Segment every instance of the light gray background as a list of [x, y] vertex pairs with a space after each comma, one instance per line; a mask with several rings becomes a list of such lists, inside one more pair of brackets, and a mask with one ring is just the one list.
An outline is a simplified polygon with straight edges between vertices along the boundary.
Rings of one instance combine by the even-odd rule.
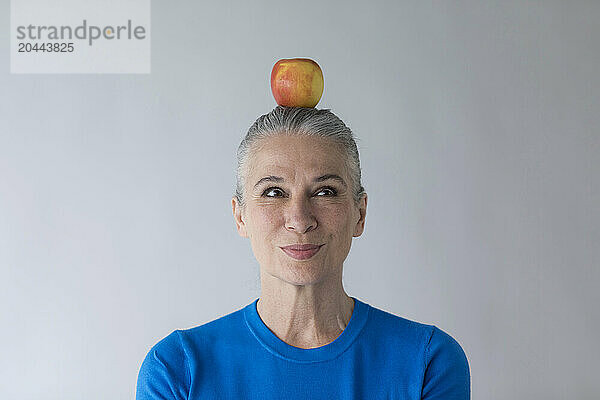
[[599, 135], [600, 3], [593, 1], [345, 2], [152, 2], [152, 73], [148, 75], [9, 75], [9, 1], [2, 0], [0, 10], [0, 399], [133, 399], [139, 365], [150, 347], [173, 330], [197, 326], [243, 307], [259, 296], [258, 268], [248, 241], [237, 235], [230, 207], [237, 145], [254, 119], [276, 106], [268, 87], [271, 68], [279, 58], [312, 57], [324, 68], [325, 88], [319, 108], [332, 108], [357, 134], [365, 184], [369, 197], [365, 234], [355, 240], [344, 269], [346, 292], [374, 306], [417, 321], [435, 324], [457, 338], [470, 360], [473, 399], [597, 399], [600, 395], [598, 375], [600, 315]]

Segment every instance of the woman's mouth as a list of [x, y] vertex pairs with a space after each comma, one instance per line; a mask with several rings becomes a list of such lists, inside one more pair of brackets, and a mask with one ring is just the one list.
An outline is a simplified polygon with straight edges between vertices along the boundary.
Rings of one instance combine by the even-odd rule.
[[320, 249], [323, 245], [294, 245], [290, 246], [280, 247], [286, 254], [293, 258], [297, 260], [305, 260], [310, 258], [314, 256]]

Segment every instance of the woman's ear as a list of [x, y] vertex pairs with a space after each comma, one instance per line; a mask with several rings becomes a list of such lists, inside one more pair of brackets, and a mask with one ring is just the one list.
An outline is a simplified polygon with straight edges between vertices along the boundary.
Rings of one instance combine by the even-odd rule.
[[359, 201], [358, 207], [360, 216], [355, 227], [355, 231], [354, 232], [353, 237], [357, 237], [361, 235], [363, 233], [364, 229], [365, 222], [366, 216], [367, 201], [367, 197], [368, 197], [366, 193], [364, 193]]
[[248, 237], [244, 220], [244, 216], [242, 214], [242, 208], [238, 202], [236, 197], [234, 196], [231, 201], [232, 205], [232, 210], [237, 229], [239, 235], [246, 238]]

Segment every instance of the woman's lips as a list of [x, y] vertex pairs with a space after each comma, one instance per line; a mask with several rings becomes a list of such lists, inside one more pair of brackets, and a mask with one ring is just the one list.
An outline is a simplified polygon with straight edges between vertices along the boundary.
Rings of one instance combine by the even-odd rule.
[[305, 260], [310, 258], [314, 256], [320, 249], [322, 245], [317, 246], [319, 247], [313, 247], [306, 250], [301, 250], [294, 248], [296, 246], [281, 247], [282, 250], [291, 257], [298, 260]]

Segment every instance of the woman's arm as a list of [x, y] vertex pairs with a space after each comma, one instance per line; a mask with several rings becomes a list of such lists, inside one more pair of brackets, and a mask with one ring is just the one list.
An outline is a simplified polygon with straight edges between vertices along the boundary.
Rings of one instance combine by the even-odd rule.
[[136, 400], [183, 400], [188, 398], [190, 377], [184, 351], [182, 345], [180, 333], [176, 330], [153, 346], [146, 356], [142, 363], [138, 376], [136, 391]]
[[422, 400], [470, 400], [470, 374], [468, 360], [462, 348], [457, 341], [445, 332], [434, 326], [432, 334], [425, 353], [425, 371], [421, 396]]

